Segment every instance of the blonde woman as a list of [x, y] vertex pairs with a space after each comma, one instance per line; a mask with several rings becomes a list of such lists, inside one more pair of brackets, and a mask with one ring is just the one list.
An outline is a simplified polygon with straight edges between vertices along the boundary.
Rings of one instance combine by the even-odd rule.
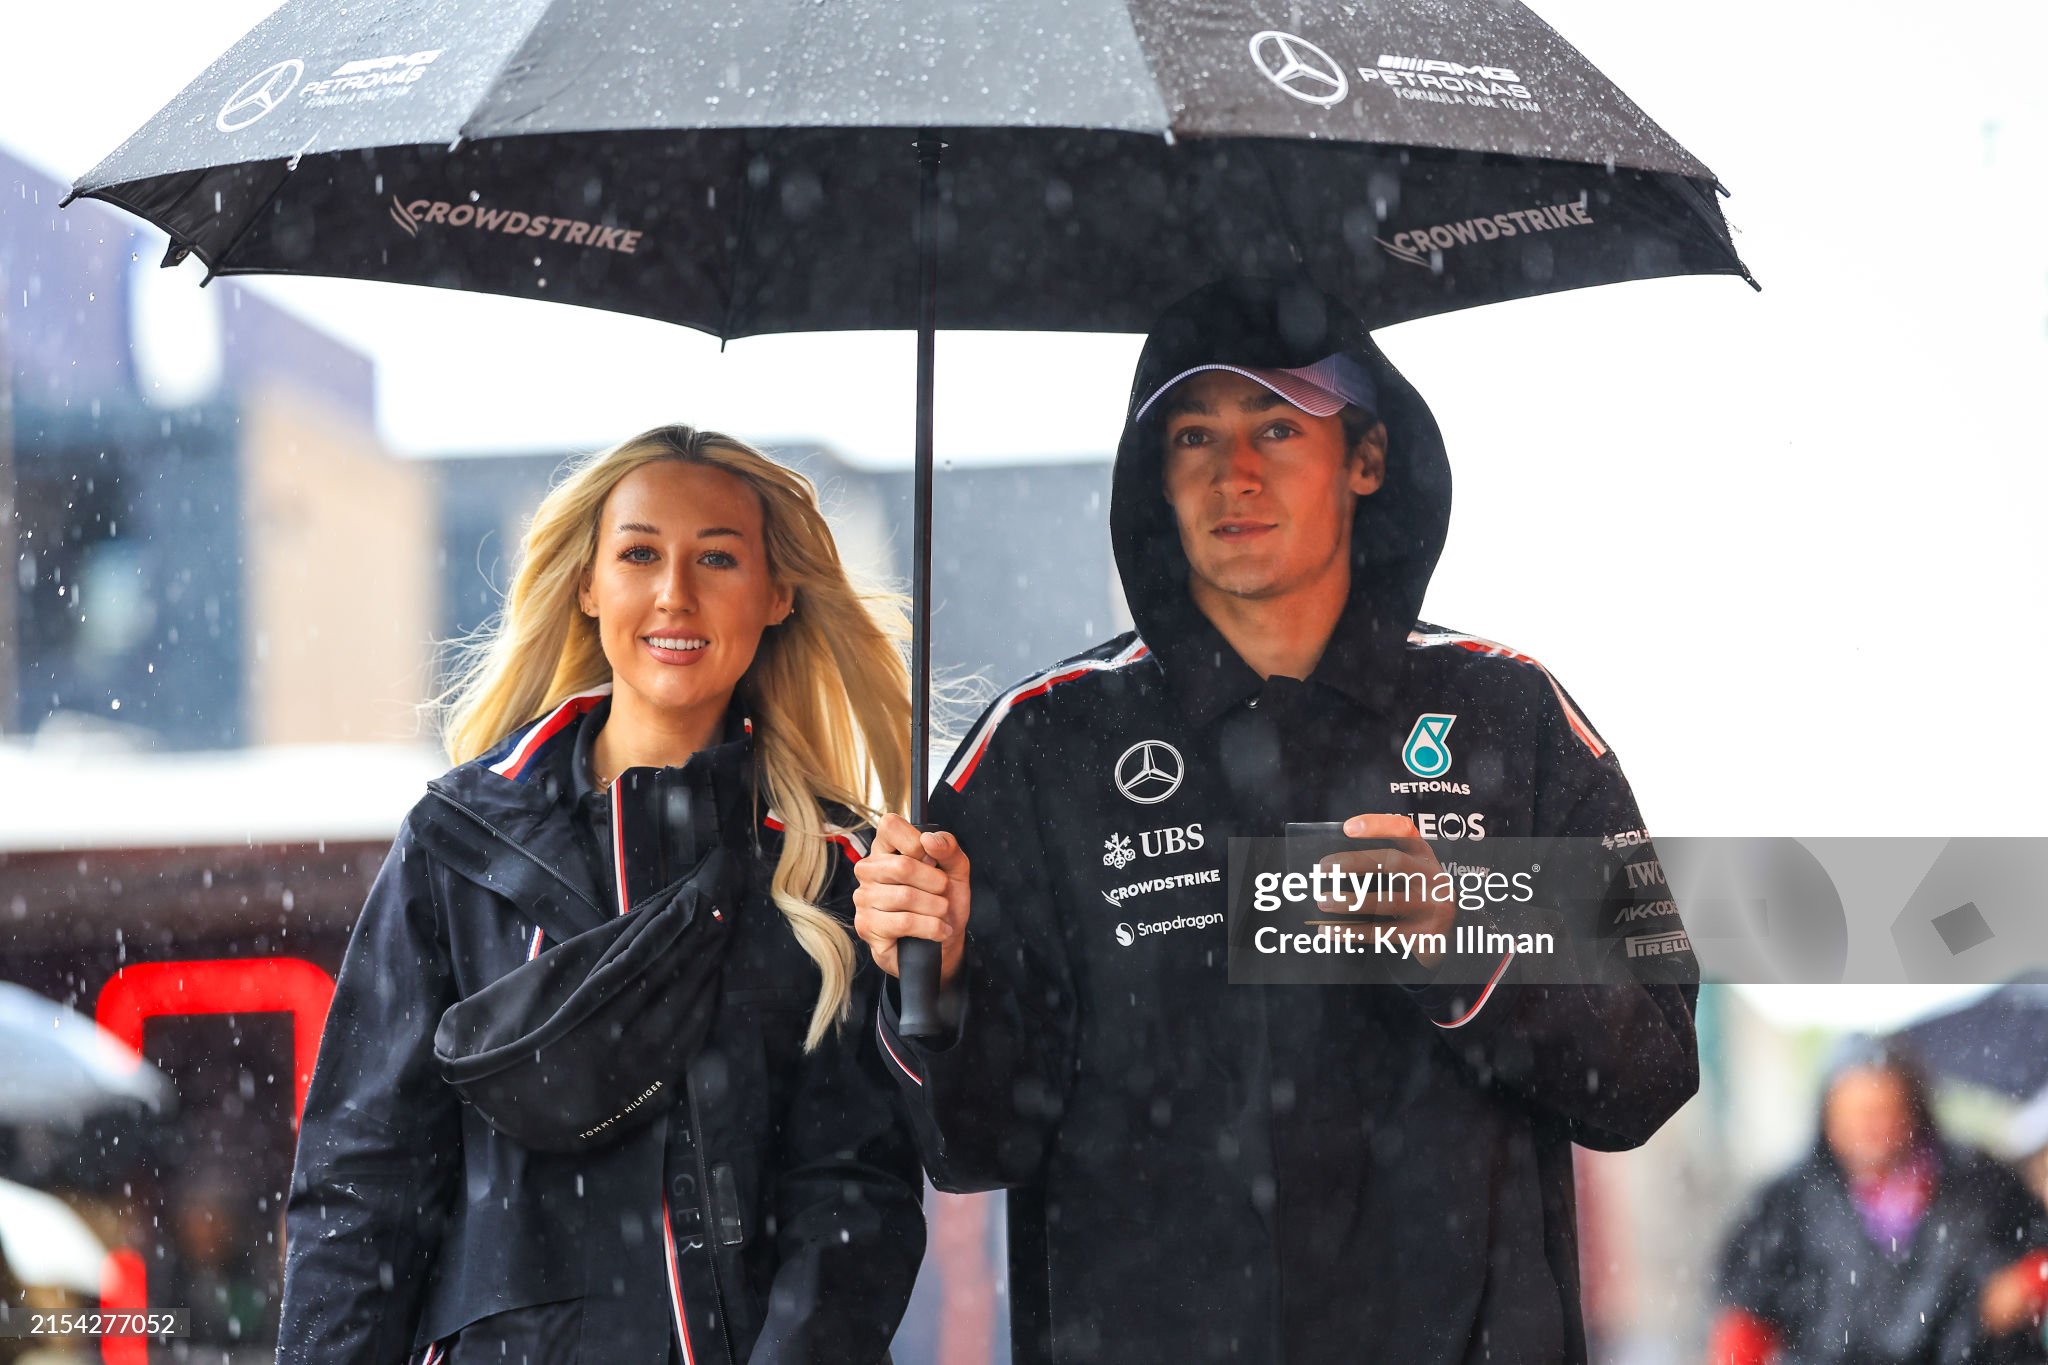
[[667, 426], [577, 464], [538, 507], [505, 608], [445, 703], [444, 732], [454, 767], [413, 810], [380, 874], [347, 952], [305, 1112], [290, 1200], [280, 1362], [681, 1362], [685, 1365], [883, 1360], [923, 1251], [920, 1171], [869, 1029], [878, 972], [862, 969], [846, 924], [865, 822], [906, 797], [908, 712], [900, 604], [851, 584], [808, 482], [728, 436]]

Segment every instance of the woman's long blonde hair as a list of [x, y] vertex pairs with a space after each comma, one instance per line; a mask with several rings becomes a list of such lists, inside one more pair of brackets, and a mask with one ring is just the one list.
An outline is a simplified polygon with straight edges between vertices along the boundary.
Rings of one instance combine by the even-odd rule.
[[784, 846], [772, 878], [772, 897], [823, 977], [805, 1044], [813, 1049], [845, 1011], [857, 957], [849, 933], [816, 903], [828, 880], [834, 854], [821, 802], [837, 803], [871, 824], [882, 810], [902, 810], [910, 787], [908, 673], [900, 646], [909, 631], [901, 597], [859, 586], [848, 576], [810, 481], [730, 436], [677, 425], [656, 428], [573, 464], [542, 501], [525, 536], [520, 564], [499, 616], [464, 644], [465, 661], [437, 703], [447, 755], [456, 763], [468, 762], [572, 696], [611, 681], [596, 621], [578, 610], [577, 590], [596, 556], [600, 515], [611, 490], [629, 473], [656, 460], [672, 460], [718, 468], [743, 480], [760, 498], [770, 574], [794, 592], [794, 612], [784, 624], [766, 632], [737, 690], [753, 721], [758, 765], [771, 806], [785, 827]]

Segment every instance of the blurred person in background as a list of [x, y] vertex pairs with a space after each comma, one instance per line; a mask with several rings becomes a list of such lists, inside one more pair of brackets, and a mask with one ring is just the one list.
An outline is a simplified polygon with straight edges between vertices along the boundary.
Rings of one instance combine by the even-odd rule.
[[[684, 426], [651, 430], [571, 468], [536, 510], [509, 598], [449, 696], [443, 736], [456, 769], [434, 782], [400, 831], [348, 947], [308, 1097], [290, 1195], [279, 1361], [653, 1365], [881, 1361], [909, 1295], [924, 1246], [919, 1161], [872, 1036], [876, 980], [848, 934], [860, 825], [907, 796], [909, 708], [902, 604], [851, 583], [809, 482], [734, 439]], [[713, 886], [682, 919], [684, 966], [646, 974], [645, 1016], [670, 1011], [706, 1033], [657, 1052], [553, 1014], [568, 1032], [502, 1048], [534, 1091], [488, 1116], [436, 1038], [486, 990], [582, 961], [595, 935], [614, 947], [645, 942], [699, 876]], [[672, 1054], [688, 1060], [639, 1094], [597, 1093], [607, 1117], [552, 1147], [533, 1132], [566, 1117], [585, 1076]], [[633, 957], [621, 950], [577, 978], [594, 988]], [[690, 995], [679, 983], [716, 952], [717, 973]], [[592, 925], [557, 944], [551, 924], [582, 917]], [[567, 1048], [572, 1066], [521, 1070]]]
[[2043, 1360], [2039, 1323], [2048, 1300], [2048, 1221], [2039, 1202], [2010, 1168], [1988, 1155], [1945, 1139], [1935, 1124], [1921, 1067], [1899, 1041], [1850, 1038], [1827, 1069], [1816, 1147], [1807, 1157], [1765, 1187], [1740, 1217], [1720, 1259], [1718, 1314], [1709, 1345], [1709, 1365], [1930, 1365]]

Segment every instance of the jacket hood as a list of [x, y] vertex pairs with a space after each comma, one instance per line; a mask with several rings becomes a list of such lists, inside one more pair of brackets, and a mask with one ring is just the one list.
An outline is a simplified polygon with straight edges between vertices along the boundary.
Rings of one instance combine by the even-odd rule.
[[1358, 500], [1354, 523], [1351, 596], [1337, 630], [1353, 649], [1381, 661], [1395, 658], [1416, 618], [1448, 529], [1452, 478], [1438, 426], [1424, 400], [1376, 347], [1363, 320], [1340, 302], [1303, 282], [1236, 278], [1206, 286], [1171, 306], [1149, 334], [1138, 362], [1113, 472], [1111, 534], [1119, 576], [1137, 631], [1154, 649], [1184, 632], [1192, 606], [1187, 591], [1188, 566], [1162, 485], [1162, 425], [1156, 408], [1137, 421], [1136, 412], [1161, 384], [1193, 367], [1217, 362], [1259, 368], [1301, 368], [1342, 351], [1362, 365], [1377, 387], [1379, 416], [1387, 428], [1386, 474], [1380, 491]]

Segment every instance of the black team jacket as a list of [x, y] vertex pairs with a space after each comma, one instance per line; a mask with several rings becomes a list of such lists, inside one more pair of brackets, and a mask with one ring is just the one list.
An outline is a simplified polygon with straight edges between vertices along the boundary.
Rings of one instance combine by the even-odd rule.
[[[1356, 322], [1328, 299], [1258, 285], [1208, 290], [1178, 305], [1146, 343], [1133, 392], [1133, 409], [1163, 381], [1205, 361], [1295, 367], [1350, 350], [1375, 377], [1390, 440], [1387, 485], [1358, 504], [1351, 600], [1310, 678], [1260, 680], [1190, 603], [1177, 535], [1161, 493], [1159, 431], [1127, 425], [1114, 472], [1113, 545], [1136, 629], [1008, 689], [982, 716], [947, 767], [929, 811], [973, 859], [973, 899], [956, 1034], [927, 1047], [901, 1037], [888, 993], [875, 1022], [916, 1122], [927, 1168], [941, 1189], [1010, 1189], [1015, 1358], [1067, 1362], [1554, 1362], [1583, 1360], [1571, 1144], [1611, 1151], [1640, 1145], [1696, 1091], [1696, 965], [1615, 754], [1544, 667], [1519, 651], [1416, 619], [1449, 520], [1450, 476], [1434, 418]], [[1229, 985], [1224, 880], [1231, 836], [1279, 836], [1285, 823], [1381, 812], [1414, 816], [1447, 862], [1502, 836], [1579, 836], [1646, 883], [1569, 912], [1533, 905], [1517, 928], [1542, 927], [1608, 984], [1540, 984], [1534, 962], [1505, 953], [1420, 985]], [[1412, 750], [1419, 727], [1450, 759]]]
[[[767, 889], [784, 836], [757, 800], [750, 739], [739, 728], [691, 761], [716, 779], [719, 841], [746, 866], [720, 977], [696, 1005], [711, 1014], [707, 1040], [673, 1090], [684, 1098], [607, 1146], [576, 1153], [534, 1152], [492, 1128], [439, 1075], [432, 1045], [442, 1012], [557, 942], [543, 924], [603, 925], [636, 875], [593, 826], [610, 827], [610, 797], [590, 787], [587, 752], [610, 704], [603, 691], [571, 698], [485, 755], [436, 780], [405, 823], [372, 890], [345, 957], [305, 1110], [286, 1218], [287, 1259], [278, 1353], [280, 1365], [630, 1362], [634, 1365], [871, 1365], [884, 1360], [921, 1259], [924, 1239], [917, 1154], [869, 1026], [879, 972], [870, 966], [854, 984], [855, 1018], [808, 1055], [800, 1049], [819, 979]], [[858, 839], [843, 834], [822, 905], [848, 920]]]

